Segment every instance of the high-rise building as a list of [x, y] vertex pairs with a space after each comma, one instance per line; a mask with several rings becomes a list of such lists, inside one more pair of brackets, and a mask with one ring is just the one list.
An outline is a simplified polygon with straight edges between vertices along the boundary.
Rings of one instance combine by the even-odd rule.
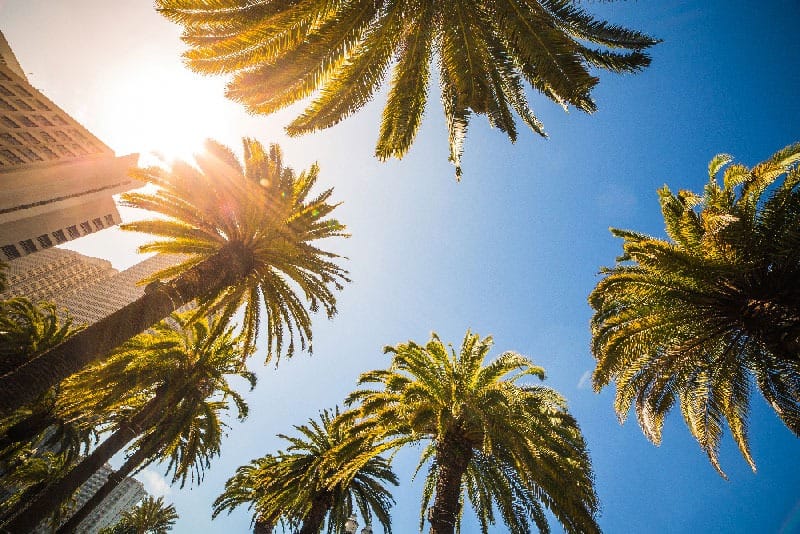
[[[132, 477], [125, 477], [84, 520], [76, 527], [75, 534], [96, 534], [105, 527], [115, 524], [120, 518], [123, 513], [131, 509], [147, 495], [142, 483]], [[80, 500], [86, 491], [85, 503], [98, 490], [113, 473], [111, 466], [107, 464], [96, 473], [80, 490], [78, 500]]]
[[[124, 512], [130, 510], [147, 495], [142, 483], [130, 477], [125, 477], [75, 529], [74, 534], [96, 534], [105, 527], [116, 523]], [[78, 510], [89, 501], [114, 473], [113, 469], [108, 463], [99, 469], [79, 488], [70, 511], [59, 521], [62, 525]], [[55, 530], [48, 521], [44, 521], [34, 530], [33, 534], [50, 534]]]
[[111, 195], [144, 185], [128, 176], [129, 169], [137, 164], [137, 154], [117, 158], [112, 150], [30, 84], [4, 36], [0, 32], [0, 192], [0, 259], [12, 260], [117, 224], [121, 220]]
[[76, 323], [80, 322], [93, 323], [114, 312], [144, 295], [144, 287], [138, 284], [139, 281], [160, 270], [175, 265], [180, 257], [173, 255], [155, 255], [123, 271], [116, 273], [107, 280], [100, 281], [87, 287], [81, 291], [71, 292], [63, 297], [58, 304], [68, 310]]
[[0, 299], [23, 296], [35, 301], [46, 301], [55, 303], [59, 309], [67, 312], [76, 324], [91, 324], [118, 310], [145, 294], [144, 289], [138, 282], [157, 271], [175, 265], [182, 257], [173, 255], [159, 255], [153, 256], [121, 272], [114, 269], [108, 261], [83, 255], [76, 252], [57, 248], [53, 248], [9, 262], [8, 275], [9, 289], [0, 295]]
[[26, 297], [35, 302], [48, 301], [62, 304], [69, 294], [84, 292], [88, 287], [106, 282], [118, 272], [109, 261], [80, 254], [76, 252], [54, 247], [35, 254], [22, 257], [8, 264], [7, 276], [9, 287], [7, 291], [0, 294], [0, 300], [20, 296]]

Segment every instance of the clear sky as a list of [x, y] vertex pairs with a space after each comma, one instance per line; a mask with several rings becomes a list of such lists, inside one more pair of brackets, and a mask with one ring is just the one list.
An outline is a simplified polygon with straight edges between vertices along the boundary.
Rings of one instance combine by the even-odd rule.
[[[609, 225], [663, 235], [656, 189], [663, 185], [700, 190], [710, 158], [724, 151], [751, 166], [800, 137], [799, 5], [797, 0], [586, 3], [588, 10], [664, 39], [652, 52], [654, 64], [643, 74], [622, 77], [604, 73], [594, 95], [600, 110], [591, 117], [576, 111], [568, 113], [538, 95], [531, 99], [550, 136], [547, 141], [525, 131], [514, 146], [481, 118], [473, 119], [466, 144], [463, 181], [457, 183], [447, 159], [446, 132], [435, 92], [415, 146], [404, 160], [379, 163], [372, 156], [382, 99], [331, 130], [290, 140], [281, 133], [292, 112], [252, 118], [222, 96], [223, 80], [198, 78], [181, 67], [179, 29], [161, 18], [142, 0], [0, 0], [0, 25], [32, 83], [120, 154], [158, 149], [166, 155], [190, 153], [207, 136], [235, 146], [242, 135], [281, 143], [296, 170], [320, 162], [322, 186], [335, 186], [335, 198], [344, 202], [337, 214], [354, 236], [336, 249], [346, 256], [353, 281], [339, 296], [339, 315], [333, 320], [315, 319], [313, 357], [302, 354], [274, 369], [252, 362], [261, 382], [249, 398], [252, 414], [244, 424], [232, 423], [222, 452], [199, 487], [168, 490], [181, 516], [175, 533], [246, 532], [250, 516], [244, 509], [211, 522], [210, 505], [236, 467], [279, 446], [275, 435], [342, 401], [361, 372], [388, 364], [380, 347], [412, 339], [425, 342], [432, 330], [457, 345], [467, 328], [496, 337], [496, 353], [513, 348], [548, 369], [547, 383], [567, 397], [589, 443], [602, 509], [600, 524], [608, 533], [800, 532], [800, 444], [759, 397], [754, 397], [750, 437], [759, 472], [753, 474], [729, 438], [723, 442], [721, 461], [731, 480], [720, 479], [689, 434], [678, 412], [668, 418], [661, 447], [652, 446], [643, 436], [634, 418], [620, 426], [612, 409], [613, 389], [595, 395], [587, 381], [594, 362], [588, 348], [590, 311], [585, 298], [596, 282], [598, 267], [612, 264], [621, 244], [608, 233]], [[399, 454], [395, 467], [402, 481], [392, 522], [398, 534], [416, 531], [420, 487], [409, 480], [417, 450]], [[81, 245], [83, 252], [110, 259], [120, 268], [132, 263], [135, 244], [110, 230]], [[143, 475], [151, 489], [160, 484], [158, 465]], [[462, 532], [476, 532], [469, 512]]]

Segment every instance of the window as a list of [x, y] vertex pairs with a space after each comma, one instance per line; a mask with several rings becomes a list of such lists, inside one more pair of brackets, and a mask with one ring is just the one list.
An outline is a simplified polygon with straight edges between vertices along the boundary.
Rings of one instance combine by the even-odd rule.
[[0, 150], [0, 155], [6, 159], [13, 164], [21, 164], [25, 162], [21, 158], [11, 151], [7, 149], [3, 149], [5, 150]]
[[19, 85], [17, 85], [16, 88], [19, 93], [24, 95], [28, 97], [32, 97], [33, 95], [23, 87]]
[[5, 96], [14, 96], [14, 93], [7, 89], [4, 85], [0, 85], [0, 94], [4, 95]]
[[54, 126], [52, 125], [54, 124], [44, 117], [43, 116], [35, 115], [34, 118], [35, 118], [37, 123], [41, 125], [48, 126]]
[[92, 233], [92, 231], [91, 227], [88, 222], [89, 221], [85, 221], [80, 223], [80, 228], [84, 231], [84, 235], [87, 234]]
[[28, 240], [21, 241], [20, 244], [25, 252], [29, 254], [32, 253], [36, 252], [37, 248], [36, 247], [31, 239], [26, 239]]
[[99, 230], [103, 229], [104, 227], [104, 225], [101, 219], [100, 218], [96, 218], [92, 221], [94, 224], [96, 229]]
[[53, 244], [50, 238], [47, 234], [45, 234], [38, 236], [37, 239], [41, 247], [44, 248], [52, 247], [54, 245]]
[[12, 111], [16, 111], [16, 107], [15, 109], [9, 102], [4, 99], [0, 98], [0, 109], [10, 110]]
[[54, 115], [53, 117], [56, 122], [62, 125], [67, 126], [70, 124], [61, 116], [59, 115]]
[[55, 138], [54, 138], [46, 132], [41, 132], [41, 137], [47, 142], [51, 143], [55, 143], [56, 142]]
[[16, 100], [15, 103], [18, 109], [23, 109], [29, 111], [34, 111], [34, 108], [27, 103], [21, 100]]
[[115, 222], [112, 214], [108, 214], [104, 216], [105, 220], [105, 221], [108, 226], [112, 226], [116, 224]]
[[15, 245], [11, 244], [9, 245], [2, 246], [2, 250], [6, 257], [9, 260], [21, 257], [20, 253], [17, 249]]
[[4, 116], [0, 119], [5, 126], [13, 128], [19, 128], [19, 125], [9, 118]]
[[4, 73], [2, 72], [0, 72], [0, 79], [4, 80], [5, 81], [11, 81], [11, 78]]
[[45, 111], [50, 111], [50, 109], [45, 103], [38, 99], [35, 99], [35, 101], [37, 105], [38, 108]]
[[44, 160], [40, 156], [30, 149], [26, 147], [19, 147], [18, 150], [26, 156], [29, 160], [36, 161], [42, 161]]
[[23, 131], [17, 133], [17, 136], [25, 141], [30, 144], [40, 144], [40, 140], [28, 132]]
[[19, 140], [17, 139], [12, 135], [8, 133], [4, 133], [0, 134], [0, 141], [8, 145], [19, 145], [21, 144]]
[[44, 153], [49, 159], [57, 159], [58, 157], [53, 151], [46, 147], [43, 146], [39, 148], [43, 154]]
[[75, 239], [80, 237], [80, 233], [76, 225], [72, 225], [68, 227], [67, 226], [67, 231], [71, 239]]
[[[62, 231], [61, 229], [54, 232], [52, 232], [52, 234], [55, 239], [57, 244], [63, 243], [67, 241], [67, 239], [65, 235], [63, 229]], [[74, 226], [71, 228], [75, 228]], [[76, 231], [77, 233], [77, 228]]]
[[26, 116], [22, 115], [24, 116], [17, 117], [23, 125], [27, 127], [36, 127], [37, 125]]
[[63, 155], [70, 157], [74, 157], [75, 155], [68, 149], [63, 145], [59, 144], [55, 145], [55, 147], [58, 151], [60, 153]]

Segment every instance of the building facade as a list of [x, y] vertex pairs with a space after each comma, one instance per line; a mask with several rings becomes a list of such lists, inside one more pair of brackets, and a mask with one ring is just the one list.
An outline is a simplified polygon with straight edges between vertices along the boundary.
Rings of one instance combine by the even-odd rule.
[[138, 154], [116, 157], [111, 149], [30, 84], [4, 36], [0, 32], [0, 191], [0, 259], [12, 260], [118, 224], [121, 220], [112, 195], [144, 185], [129, 176], [129, 170], [137, 164]]
[[[132, 509], [147, 495], [141, 482], [131, 477], [125, 477], [104, 499], [76, 528], [75, 534], [96, 534], [101, 530], [118, 522], [123, 513]], [[86, 499], [90, 498], [105, 482], [111, 476], [112, 470], [107, 463], [103, 469], [104, 482], [86, 488], [87, 492], [91, 491]], [[79, 493], [85, 492], [83, 486]]]
[[26, 256], [8, 263], [8, 278], [9, 286], [6, 292], [0, 294], [0, 300], [15, 297], [26, 297], [35, 302], [46, 301], [56, 304], [58, 309], [71, 317], [74, 324], [91, 324], [111, 314], [144, 295], [144, 287], [137, 282], [160, 270], [175, 265], [183, 257], [174, 255], [159, 255], [153, 256], [121, 272], [114, 269], [109, 261], [83, 255], [73, 251], [57, 248], [52, 248], [36, 254]]

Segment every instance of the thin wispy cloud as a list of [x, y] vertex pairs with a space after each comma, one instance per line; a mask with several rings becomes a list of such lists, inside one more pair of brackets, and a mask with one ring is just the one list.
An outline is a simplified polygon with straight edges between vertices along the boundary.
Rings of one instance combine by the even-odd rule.
[[580, 390], [585, 390], [590, 389], [591, 385], [590, 383], [591, 375], [591, 370], [586, 370], [581, 376], [577, 384], [577, 388]]
[[169, 495], [171, 492], [171, 487], [167, 480], [159, 473], [150, 469], [145, 469], [139, 476], [147, 492], [154, 497], [159, 497]]

